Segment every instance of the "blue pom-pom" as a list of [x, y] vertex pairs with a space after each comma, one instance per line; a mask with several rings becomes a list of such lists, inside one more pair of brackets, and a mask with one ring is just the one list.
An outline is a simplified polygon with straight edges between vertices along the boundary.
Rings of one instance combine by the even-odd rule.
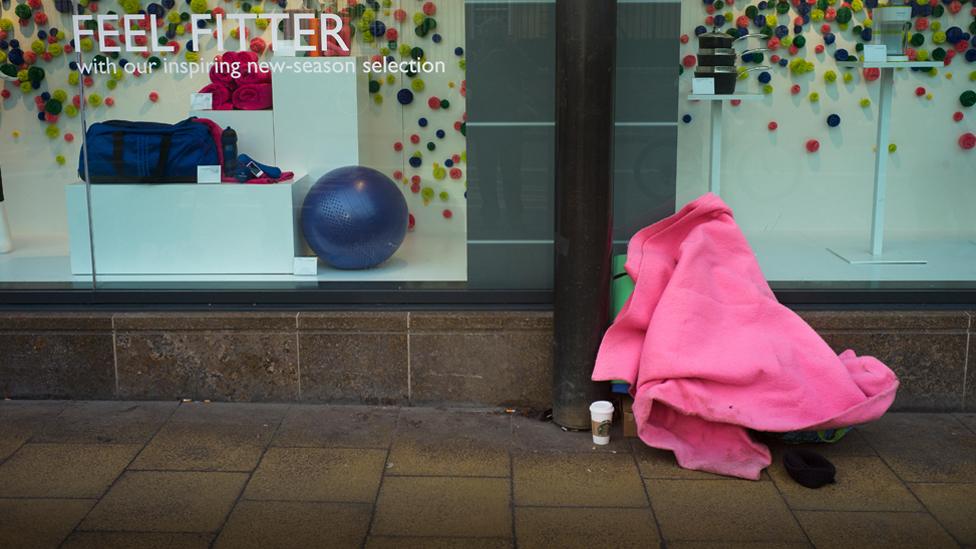
[[441, 43], [442, 41], [442, 36], [439, 34], [435, 34], [431, 36], [434, 43]]
[[840, 125], [841, 119], [839, 115], [835, 114], [830, 114], [827, 119], [827, 124], [831, 127], [836, 127]]
[[768, 72], [764, 71], [759, 74], [758, 79], [760, 83], [766, 84], [770, 82], [771, 80], [771, 74]]
[[449, 159], [451, 158], [447, 159], [444, 162], [445, 167], [450, 168], [454, 166], [454, 164], [453, 159]]
[[409, 159], [409, 163], [411, 167], [415, 168], [419, 168], [422, 164], [422, 159], [419, 157], [414, 156]]
[[397, 93], [397, 98], [398, 102], [402, 105], [407, 105], [412, 103], [414, 99], [414, 95], [412, 91], [408, 89], [402, 89]]
[[456, 47], [454, 51], [455, 55], [458, 56], [462, 56], [464, 53], [464, 49], [461, 47]]
[[45, 121], [45, 112], [43, 111], [39, 112], [38, 111], [37, 116], [38, 120], [43, 121]]
[[692, 121], [692, 117], [690, 114], [686, 114], [682, 116], [682, 121], [686, 124], [690, 123]]
[[437, 129], [436, 135], [439, 139], [443, 139], [446, 135], [445, 131], [441, 129], [439, 129], [438, 131]]
[[427, 127], [428, 123], [428, 121], [427, 119], [422, 117], [418, 121], [418, 125], [421, 127]]

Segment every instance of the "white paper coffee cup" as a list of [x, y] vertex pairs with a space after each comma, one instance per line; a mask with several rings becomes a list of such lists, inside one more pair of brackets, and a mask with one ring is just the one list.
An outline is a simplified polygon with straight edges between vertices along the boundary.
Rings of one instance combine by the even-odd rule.
[[591, 427], [594, 444], [601, 445], [609, 444], [610, 440], [610, 430], [611, 430], [614, 407], [612, 403], [608, 401], [595, 401], [590, 405], [591, 419]]

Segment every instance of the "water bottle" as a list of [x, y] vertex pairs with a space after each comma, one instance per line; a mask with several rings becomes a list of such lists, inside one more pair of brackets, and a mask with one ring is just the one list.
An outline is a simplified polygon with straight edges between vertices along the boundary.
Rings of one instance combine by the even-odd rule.
[[236, 173], [238, 164], [238, 149], [237, 145], [238, 141], [236, 132], [232, 127], [228, 127], [222, 132], [221, 139], [223, 158], [223, 175], [232, 176]]

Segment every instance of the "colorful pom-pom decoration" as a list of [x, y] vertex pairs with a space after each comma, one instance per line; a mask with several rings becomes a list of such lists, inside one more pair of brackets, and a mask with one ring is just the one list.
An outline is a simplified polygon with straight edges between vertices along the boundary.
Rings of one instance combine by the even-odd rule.
[[969, 132], [961, 135], [958, 141], [959, 146], [964, 150], [972, 150], [976, 145], [976, 134]]
[[808, 153], [814, 153], [818, 151], [820, 147], [819, 140], [811, 139], [806, 142], [805, 146]]

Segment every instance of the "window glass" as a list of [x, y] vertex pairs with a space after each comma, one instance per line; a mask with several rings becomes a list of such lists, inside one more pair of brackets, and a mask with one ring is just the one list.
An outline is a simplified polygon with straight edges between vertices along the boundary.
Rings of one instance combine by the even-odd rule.
[[70, 36], [72, 4], [68, 2], [3, 2], [0, 6], [0, 160], [0, 188], [0, 288], [91, 289], [91, 269], [74, 271], [69, 258], [69, 234], [82, 239], [88, 230], [87, 211], [72, 218], [67, 211], [66, 186], [77, 180], [76, 168], [82, 139], [82, 128], [78, 97], [78, 75], [72, 69], [74, 57]]
[[[686, 67], [680, 81], [676, 202], [679, 206], [711, 189], [718, 192], [733, 209], [769, 280], [778, 288], [805, 286], [858, 288], [951, 286], [976, 281], [976, 191], [971, 175], [976, 168], [971, 105], [975, 101], [972, 64], [976, 57], [972, 14], [957, 3], [896, 2], [871, 10], [878, 2], [800, 2], [716, 3], [682, 2], [680, 58]], [[721, 85], [721, 77], [707, 76], [703, 81], [735, 92], [737, 100], [690, 101], [695, 75], [716, 62], [695, 57], [702, 44], [696, 35], [714, 30], [736, 36], [759, 33], [731, 45], [741, 54], [746, 48], [769, 48], [758, 55], [737, 55], [734, 66], [751, 70]], [[712, 168], [710, 151], [721, 152], [720, 164]]]

